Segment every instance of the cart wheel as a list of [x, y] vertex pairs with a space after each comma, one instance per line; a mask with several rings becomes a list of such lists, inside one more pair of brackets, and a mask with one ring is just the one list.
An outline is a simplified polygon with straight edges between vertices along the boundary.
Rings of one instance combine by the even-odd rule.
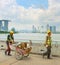
[[15, 57], [17, 60], [21, 60], [23, 58], [23, 54], [16, 51], [15, 53]]
[[28, 57], [29, 56], [29, 52], [28, 54], [24, 54], [24, 57]]

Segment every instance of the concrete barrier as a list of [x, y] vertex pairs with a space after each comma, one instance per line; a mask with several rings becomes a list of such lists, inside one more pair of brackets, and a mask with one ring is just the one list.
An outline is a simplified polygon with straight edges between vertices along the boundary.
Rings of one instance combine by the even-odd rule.
[[[46, 52], [46, 50], [45, 46], [41, 43], [40, 44], [36, 44], [36, 46], [33, 42], [32, 47], [31, 53], [38, 54], [42, 54], [45, 50]], [[53, 44], [52, 47], [52, 53], [51, 54], [56, 56], [60, 56], [60, 44], [55, 44], [57, 45]], [[0, 41], [0, 50], [5, 50], [7, 48], [6, 43], [7, 42], [4, 42]], [[11, 46], [11, 48], [14, 52], [15, 50], [15, 45], [18, 43], [14, 44]], [[42, 50], [43, 50], [43, 51], [42, 52]]]

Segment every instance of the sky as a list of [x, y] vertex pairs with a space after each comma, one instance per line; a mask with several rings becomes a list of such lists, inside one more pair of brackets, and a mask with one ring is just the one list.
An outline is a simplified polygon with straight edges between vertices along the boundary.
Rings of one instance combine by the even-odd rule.
[[56, 29], [60, 30], [60, 0], [0, 0], [0, 19], [7, 19], [11, 21], [10, 23], [9, 21], [9, 28], [10, 30], [13, 26], [14, 27], [18, 30], [27, 29], [31, 29], [32, 25], [36, 25], [37, 26], [43, 24], [44, 25], [48, 24], [51, 25], [55, 25], [59, 28]]
[[26, 8], [32, 7], [37, 8], [43, 8], [41, 7], [46, 8], [48, 8], [48, 0], [16, 0], [16, 2], [20, 5], [24, 6]]

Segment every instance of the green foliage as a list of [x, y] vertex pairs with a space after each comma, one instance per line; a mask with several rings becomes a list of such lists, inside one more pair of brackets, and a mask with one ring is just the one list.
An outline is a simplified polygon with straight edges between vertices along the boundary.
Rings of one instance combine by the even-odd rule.
[[0, 34], [6, 33], [10, 33], [7, 31], [0, 31]]
[[16, 32], [14, 27], [13, 29], [12, 27], [11, 31]]
[[[10, 31], [0, 31], [0, 34], [6, 34], [10, 33]], [[14, 32], [14, 34], [17, 33], [19, 32]]]

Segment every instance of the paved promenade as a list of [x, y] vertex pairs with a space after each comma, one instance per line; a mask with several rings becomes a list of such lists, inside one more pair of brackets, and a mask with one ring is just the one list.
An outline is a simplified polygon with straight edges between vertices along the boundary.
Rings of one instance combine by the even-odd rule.
[[15, 52], [13, 50], [11, 54], [13, 55], [11, 56], [7, 56], [4, 54], [4, 50], [0, 50], [0, 65], [60, 65], [60, 58], [58, 57], [52, 57], [52, 59], [47, 59], [45, 56], [44, 60], [41, 55], [30, 54], [30, 56], [26, 58], [27, 57], [23, 58], [23, 60], [17, 60], [15, 57]]

